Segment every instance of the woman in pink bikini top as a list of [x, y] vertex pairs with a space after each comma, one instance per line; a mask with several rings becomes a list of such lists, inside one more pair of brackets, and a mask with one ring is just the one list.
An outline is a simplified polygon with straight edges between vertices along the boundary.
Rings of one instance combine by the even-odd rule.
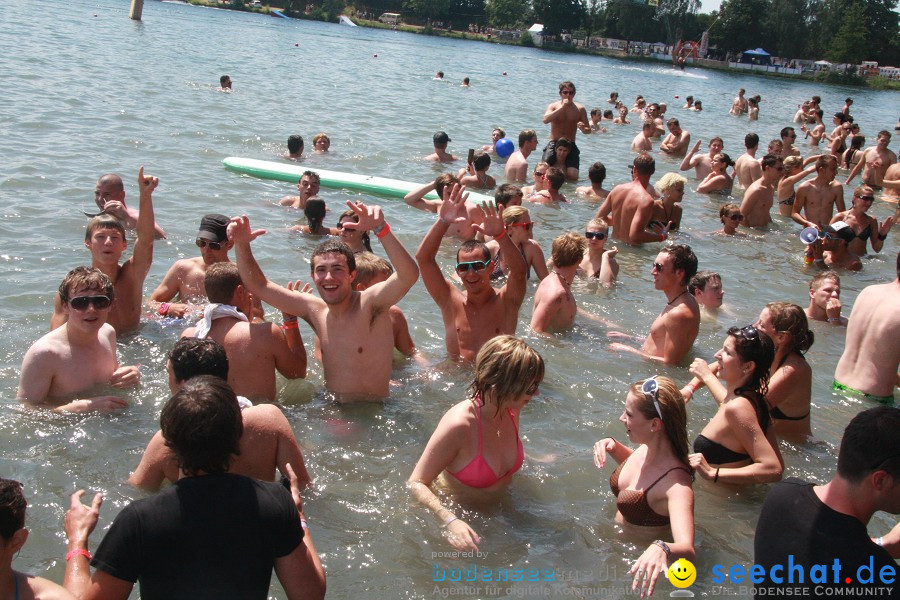
[[470, 397], [449, 409], [441, 419], [408, 481], [412, 493], [434, 513], [447, 533], [448, 540], [456, 549], [475, 550], [480, 539], [471, 527], [443, 505], [429, 485], [444, 472], [451, 488], [477, 489], [496, 492], [505, 488], [523, 464], [524, 450], [518, 432], [520, 410], [537, 394], [544, 375], [544, 364], [540, 355], [521, 340], [512, 336], [504, 335], [490, 339], [477, 354], [474, 379], [469, 389]]

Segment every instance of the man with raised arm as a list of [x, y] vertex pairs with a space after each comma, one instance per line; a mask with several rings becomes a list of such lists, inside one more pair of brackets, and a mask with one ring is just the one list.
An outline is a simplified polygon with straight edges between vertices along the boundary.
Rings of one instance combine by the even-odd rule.
[[683, 159], [679, 167], [682, 172], [693, 168], [695, 169], [695, 178], [699, 180], [705, 179], [712, 171], [711, 163], [713, 157], [722, 152], [724, 145], [723, 139], [717, 136], [710, 139], [709, 144], [709, 150], [708, 154], [696, 154], [700, 148], [701, 140], [698, 139], [690, 151]]
[[23, 359], [17, 396], [20, 402], [35, 406], [46, 406], [58, 412], [72, 412], [109, 411], [127, 407], [125, 400], [115, 396], [103, 395], [84, 398], [85, 392], [105, 384], [121, 390], [139, 383], [140, 374], [138, 366], [119, 366], [116, 351], [116, 332], [107, 322], [115, 296], [115, 290], [109, 278], [98, 269], [81, 266], [70, 271], [61, 283], [57, 294], [65, 320], [61, 326], [46, 334], [31, 346]]
[[[655, 161], [648, 153], [642, 153], [633, 160], [633, 180], [629, 183], [617, 185], [608, 195], [594, 217], [612, 223], [614, 238], [630, 244], [639, 244], [666, 240], [668, 236], [668, 224], [664, 224], [663, 229], [658, 232], [649, 230], [654, 200], [647, 190], [651, 176], [655, 171]], [[611, 213], [612, 219], [608, 219]]]
[[640, 350], [626, 344], [616, 342], [609, 345], [610, 349], [637, 354], [645, 358], [673, 365], [680, 364], [691, 348], [699, 332], [701, 314], [697, 302], [688, 290], [688, 283], [697, 271], [698, 259], [688, 245], [677, 244], [664, 247], [656, 258], [651, 273], [654, 279], [655, 288], [665, 293], [667, 304], [651, 326], [649, 334], [645, 339], [613, 331], [608, 334], [611, 339], [644, 340]]
[[[113, 216], [119, 219], [127, 231], [136, 229], [139, 211], [125, 205], [126, 191], [121, 177], [115, 174], [107, 174], [100, 177], [95, 187], [94, 197], [96, 205], [102, 212]], [[166, 237], [164, 230], [154, 222], [155, 237], [162, 240]]]
[[[817, 158], [815, 166], [816, 174], [814, 179], [802, 183], [798, 186], [791, 214], [792, 219], [804, 227], [812, 227], [821, 230], [830, 223], [836, 206], [838, 212], [845, 212], [845, 206], [843, 192], [843, 187], [840, 182], [835, 181], [838, 167], [836, 158], [828, 153]], [[801, 215], [801, 211], [805, 212], [805, 216]]]
[[[556, 166], [564, 171], [568, 180], [577, 180], [580, 161], [580, 152], [575, 143], [576, 134], [578, 130], [585, 134], [591, 133], [588, 117], [584, 106], [574, 101], [575, 92], [575, 85], [570, 81], [565, 81], [559, 84], [559, 90], [560, 100], [549, 104], [543, 117], [543, 123], [551, 125], [550, 140], [543, 152], [542, 161], [551, 166]], [[571, 148], [563, 164], [557, 165], [557, 159], [555, 149], [558, 138], [565, 138], [571, 142]]]
[[[142, 165], [137, 176], [140, 191], [139, 212], [136, 229], [137, 233], [132, 256], [120, 265], [119, 261], [127, 246], [124, 226], [117, 218], [104, 213], [92, 218], [87, 227], [84, 246], [91, 251], [92, 261], [91, 266], [98, 269], [110, 278], [115, 289], [115, 300], [108, 315], [108, 322], [118, 334], [135, 329], [139, 325], [143, 302], [143, 285], [152, 263], [154, 236], [154, 214], [151, 195], [160, 182], [157, 177], [144, 175], [144, 169]], [[54, 305], [54, 313], [51, 319], [51, 329], [57, 328], [65, 323], [69, 313], [63, 309], [61, 298], [57, 295]]]
[[[273, 481], [277, 468], [285, 477], [289, 477], [288, 464], [294, 469], [301, 487], [311, 482], [302, 454], [290, 424], [278, 406], [266, 403], [252, 406], [248, 400], [239, 397], [243, 430], [239, 444], [240, 453], [232, 459], [227, 472], [243, 475], [264, 481]], [[204, 375], [212, 375], [227, 381], [229, 374], [229, 363], [225, 348], [212, 339], [181, 338], [170, 351], [166, 366], [169, 389], [174, 396], [190, 378]], [[181, 475], [174, 451], [167, 444], [161, 431], [157, 431], [148, 444], [138, 466], [129, 478], [129, 483], [144, 490], [157, 492], [165, 480], [175, 483]]]
[[338, 394], [383, 398], [388, 396], [392, 363], [394, 339], [389, 309], [406, 295], [417, 279], [419, 271], [413, 259], [392, 232], [383, 215], [381, 208], [347, 201], [348, 206], [360, 217], [358, 222], [345, 223], [344, 227], [366, 231], [371, 230], [382, 243], [395, 271], [387, 280], [359, 292], [352, 289], [356, 272], [354, 253], [341, 241], [325, 241], [315, 249], [311, 262], [311, 275], [320, 297], [278, 285], [266, 278], [252, 254], [250, 243], [266, 230], [251, 230], [247, 216], [233, 218], [228, 230], [229, 239], [234, 242], [237, 262], [243, 283], [252, 294], [279, 310], [307, 321], [320, 339], [326, 388]]
[[490, 251], [483, 243], [473, 239], [464, 243], [457, 252], [456, 271], [462, 281], [463, 292], [445, 278], [436, 259], [441, 240], [451, 225], [466, 218], [464, 187], [444, 188], [443, 202], [438, 212], [438, 219], [429, 230], [418, 248], [416, 256], [426, 288], [441, 310], [445, 327], [447, 351], [453, 357], [472, 362], [485, 342], [499, 334], [515, 335], [519, 311], [525, 295], [527, 266], [522, 254], [508, 236], [502, 220], [502, 206], [497, 210], [488, 205], [482, 207], [485, 212], [484, 224], [474, 226], [479, 232], [496, 240], [509, 270], [506, 284], [497, 290], [491, 286], [492, 261]]
[[771, 211], [778, 183], [783, 174], [784, 167], [781, 158], [772, 154], [767, 154], [760, 162], [762, 169], [762, 176], [753, 182], [746, 190], [739, 210], [744, 217], [743, 225], [749, 227], [760, 227], [768, 225], [771, 221]]

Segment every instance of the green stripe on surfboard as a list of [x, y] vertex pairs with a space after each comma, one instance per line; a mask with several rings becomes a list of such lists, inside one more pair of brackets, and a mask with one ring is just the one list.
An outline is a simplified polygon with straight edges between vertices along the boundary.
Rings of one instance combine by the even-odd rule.
[[[224, 167], [232, 171], [260, 178], [283, 181], [297, 184], [303, 172], [310, 170], [320, 175], [320, 186], [330, 188], [345, 189], [401, 198], [414, 189], [418, 188], [421, 184], [375, 176], [371, 176], [327, 170], [291, 164], [237, 157], [228, 157], [223, 160]], [[474, 203], [493, 202], [493, 197], [483, 194], [470, 192], [468, 200]], [[429, 192], [425, 198], [438, 199], [437, 193]]]

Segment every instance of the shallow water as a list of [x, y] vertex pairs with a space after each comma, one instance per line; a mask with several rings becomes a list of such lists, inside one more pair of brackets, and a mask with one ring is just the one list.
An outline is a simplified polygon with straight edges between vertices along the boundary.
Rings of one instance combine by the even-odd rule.
[[[540, 117], [564, 78], [577, 83], [577, 101], [602, 108], [614, 88], [628, 104], [637, 93], [668, 103], [695, 140], [721, 134], [732, 157], [740, 155], [744, 133], [757, 130], [764, 144], [789, 123], [798, 101], [818, 93], [833, 112], [849, 94], [866, 134], [892, 125], [897, 94], [699, 71], [679, 72], [660, 66], [266, 17], [147, 0], [143, 23], [127, 20], [128, 3], [109, 0], [40, 3], [44, 17], [60, 11], [58, 20], [37, 19], [33, 2], [9, 0], [0, 4], [0, 68], [6, 83], [0, 107], [0, 195], [3, 207], [0, 237], [6, 315], [0, 333], [0, 474], [25, 482], [31, 538], [14, 565], [62, 581], [65, 544], [61, 525], [69, 494], [78, 487], [106, 493], [100, 530], [137, 494], [124, 482], [154, 430], [166, 393], [163, 357], [180, 331], [151, 322], [119, 345], [123, 364], [142, 364], [143, 385], [127, 398], [132, 407], [114, 416], [67, 417], [22, 410], [14, 400], [22, 353], [47, 330], [53, 292], [68, 269], [90, 261], [81, 241], [94, 183], [101, 172], [122, 173], [131, 203], [136, 203], [135, 171], [142, 164], [162, 181], [154, 199], [157, 217], [170, 239], [157, 243], [146, 293], [154, 289], [173, 260], [197, 254], [193, 242], [200, 217], [206, 212], [243, 213], [271, 232], [253, 245], [265, 273], [277, 281], [308, 277], [308, 256], [316, 241], [284, 231], [296, 216], [274, 205], [292, 186], [235, 175], [221, 168], [222, 157], [239, 156], [277, 160], [288, 135], [329, 132], [333, 152], [307, 159], [308, 166], [427, 182], [440, 171], [419, 158], [431, 151], [431, 133], [446, 128], [455, 154], [489, 142], [491, 128], [501, 125], [512, 139], [522, 127], [536, 128], [543, 148], [548, 132]], [[434, 596], [434, 568], [463, 568], [476, 561], [432, 556], [449, 550], [430, 516], [408, 500], [404, 482], [443, 411], [463, 397], [469, 372], [446, 363], [440, 315], [419, 281], [403, 303], [415, 342], [439, 367], [427, 371], [399, 362], [391, 399], [383, 406], [337, 406], [322, 393], [321, 367], [313, 362], [308, 380], [285, 384], [279, 399], [302, 445], [317, 487], [306, 496], [306, 510], [329, 577], [329, 598], [417, 598]], [[686, 381], [686, 368], [662, 368], [606, 350], [605, 330], [585, 323], [558, 339], [538, 339], [526, 331], [532, 300], [525, 300], [518, 331], [544, 355], [548, 372], [540, 394], [522, 414], [522, 433], [529, 456], [552, 455], [552, 462], [529, 461], [494, 510], [461, 513], [483, 537], [481, 567], [554, 569], [557, 577], [549, 592], [523, 586], [467, 595], [621, 596], [627, 568], [640, 542], [623, 537], [614, 524], [615, 504], [607, 484], [610, 468], [598, 473], [591, 459], [590, 445], [602, 436], [624, 434], [618, 421], [627, 385], [656, 371]], [[805, 305], [807, 280], [796, 225], [779, 218], [762, 239], [737, 240], [714, 237], [720, 201], [688, 191], [680, 240], [693, 245], [702, 266], [723, 273], [728, 314], [702, 326], [693, 354], [711, 359], [729, 325], [753, 322], [766, 301], [789, 299]], [[831, 476], [841, 429], [864, 404], [833, 396], [828, 388], [843, 345], [841, 331], [815, 325], [813, 418], [816, 441], [802, 446], [783, 445], [788, 475], [822, 480]], [[698, 592], [709, 594], [711, 565], [752, 562], [752, 534], [765, 487], [724, 494], [697, 481]], [[664, 302], [648, 277], [655, 248], [622, 251], [620, 282], [612, 291], [577, 282], [578, 301], [587, 309], [643, 334]], [[594, 159], [607, 164], [607, 188], [627, 180], [634, 124], [601, 135], [579, 136], [583, 176]], [[597, 206], [577, 200], [563, 208], [534, 207], [535, 236], [548, 254], [551, 239], [565, 229], [581, 230]], [[864, 272], [843, 276], [845, 315], [863, 286], [893, 279], [896, 230], [881, 253], [866, 260]], [[433, 219], [395, 200], [362, 196], [363, 201], [381, 203], [403, 244], [412, 252]], [[753, 124], [725, 115], [737, 87], [763, 95], [760, 122]], [[689, 430], [695, 436], [714, 412], [714, 402], [703, 393], [690, 405]], [[688, 93], [704, 101], [700, 115], [677, 108]], [[335, 216], [348, 194], [322, 190]], [[214, 92], [223, 72], [236, 82], [233, 95]], [[657, 173], [677, 169], [677, 161], [658, 157]], [[880, 201], [871, 211], [881, 220], [893, 207]], [[878, 515], [871, 531], [884, 532], [891, 521]], [[439, 257], [448, 266], [454, 250], [447, 244]], [[465, 75], [473, 80], [469, 90], [457, 86]], [[448, 81], [430, 80], [440, 68]]]

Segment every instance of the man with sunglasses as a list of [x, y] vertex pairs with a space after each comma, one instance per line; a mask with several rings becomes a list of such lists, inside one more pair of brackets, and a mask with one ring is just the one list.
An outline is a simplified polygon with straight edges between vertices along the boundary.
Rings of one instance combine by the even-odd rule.
[[781, 157], [786, 158], [789, 156], [801, 156], [800, 151], [794, 146], [797, 136], [795, 129], [789, 126], [783, 128], [780, 132], [780, 136], [782, 144], [782, 152]]
[[438, 219], [429, 230], [415, 253], [426, 289], [440, 308], [445, 326], [447, 351], [452, 356], [472, 363], [480, 349], [488, 340], [498, 335], [514, 335], [521, 305], [525, 295], [527, 265], [520, 251], [508, 236], [502, 220], [503, 209], [484, 204], [485, 217], [482, 225], [472, 225], [485, 236], [491, 236], [498, 244], [509, 270], [506, 284], [497, 290], [490, 285], [493, 268], [490, 251], [483, 243], [473, 239], [464, 243], [457, 252], [456, 271], [462, 282], [464, 290], [460, 290], [444, 276], [436, 260], [441, 241], [450, 226], [466, 218], [464, 187], [455, 185], [451, 188], [445, 187], [441, 206], [438, 212]]
[[[141, 165], [138, 176], [138, 184], [140, 192], [139, 211], [136, 229], [137, 233], [132, 256], [120, 265], [119, 261], [127, 247], [124, 225], [114, 216], [103, 213], [92, 218], [87, 227], [85, 235], [85, 247], [91, 251], [91, 266], [101, 271], [112, 281], [115, 288], [115, 301], [107, 315], [107, 320], [119, 334], [135, 329], [139, 324], [143, 306], [143, 285], [152, 263], [154, 236], [154, 213], [151, 195], [160, 182], [157, 177], [146, 175]], [[69, 313], [62, 304], [61, 298], [57, 295], [51, 320], [51, 329], [57, 328], [65, 323]]]
[[808, 250], [812, 255], [814, 264], [820, 268], [837, 269], [844, 269], [854, 271], [862, 270], [862, 264], [859, 258], [848, 251], [848, 242], [855, 238], [855, 234], [850, 226], [845, 221], [838, 221], [823, 227], [819, 239], [808, 246]]
[[116, 351], [116, 331], [107, 322], [116, 291], [111, 280], [98, 269], [81, 266], [69, 272], [59, 287], [58, 297], [65, 320], [61, 326], [52, 330], [33, 344], [26, 353], [22, 364], [17, 398], [22, 402], [34, 406], [46, 406], [60, 412], [110, 411], [126, 407], [126, 402], [119, 397], [108, 395], [79, 398], [81, 394], [104, 384], [120, 389], [134, 386], [139, 382], [140, 372], [137, 366], [119, 366]]
[[740, 212], [743, 216], [742, 225], [749, 227], [760, 227], [768, 225], [771, 221], [771, 210], [779, 181], [783, 175], [784, 167], [781, 158], [773, 154], [767, 154], [761, 159], [762, 171], [762, 176], [750, 184], [746, 190], [740, 208]]
[[668, 236], [668, 224], [660, 231], [651, 230], [650, 225], [654, 204], [653, 198], [648, 191], [649, 179], [655, 171], [655, 160], [648, 153], [641, 153], [633, 160], [633, 181], [615, 186], [596, 213], [595, 218], [611, 222], [614, 238], [630, 244], [639, 244], [664, 241]]
[[[175, 262], [165, 275], [163, 280], [150, 296], [147, 304], [151, 311], [162, 316], [181, 318], [192, 311], [201, 310], [207, 302], [204, 280], [208, 267], [213, 264], [230, 261], [228, 253], [233, 245], [227, 238], [226, 229], [230, 219], [224, 215], [212, 213], [202, 217], [195, 243], [200, 250], [201, 256], [197, 257], [181, 259]], [[172, 302], [177, 296], [178, 302]]]
[[613, 331], [608, 334], [611, 339], [626, 339], [643, 341], [641, 349], [617, 342], [610, 344], [611, 350], [637, 354], [645, 358], [673, 365], [680, 364], [691, 348], [699, 332], [701, 315], [697, 302], [688, 289], [688, 283], [697, 272], [698, 260], [690, 247], [682, 244], [675, 244], [664, 247], [658, 254], [651, 270], [655, 288], [665, 294], [668, 302], [651, 326], [648, 336], [643, 338]]
[[[812, 180], [804, 182], [797, 187], [796, 198], [792, 208], [791, 216], [794, 221], [805, 227], [813, 227], [821, 231], [831, 221], [836, 206], [838, 212], [845, 212], [843, 188], [840, 182], [835, 181], [837, 170], [837, 159], [829, 154], [819, 156], [815, 163], [816, 177]], [[801, 211], [805, 211], [805, 217], [800, 215]]]
[[[588, 115], [585, 108], [582, 104], [574, 102], [575, 86], [571, 81], [565, 81], [559, 84], [559, 90], [560, 100], [549, 104], [543, 117], [543, 123], [551, 125], [550, 140], [543, 152], [542, 161], [551, 166], [556, 166], [564, 170], [568, 180], [577, 180], [580, 161], [580, 152], [575, 143], [576, 134], [578, 130], [585, 134], [591, 134]], [[562, 164], [557, 164], [556, 147], [556, 141], [560, 138], [566, 138], [570, 144], [570, 151]]]

